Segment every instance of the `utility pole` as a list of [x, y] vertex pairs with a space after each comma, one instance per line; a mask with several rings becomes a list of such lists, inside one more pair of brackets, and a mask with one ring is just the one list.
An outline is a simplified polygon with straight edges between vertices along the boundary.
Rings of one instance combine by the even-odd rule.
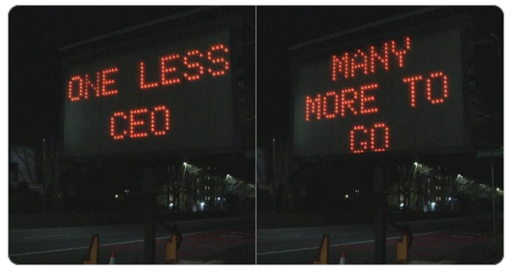
[[385, 264], [386, 260], [386, 224], [387, 226], [386, 215], [387, 205], [385, 192], [386, 188], [385, 173], [384, 175], [383, 167], [378, 163], [374, 168], [373, 185], [375, 196], [375, 224], [374, 222], [375, 229], [374, 254], [375, 264]]
[[496, 192], [494, 180], [494, 163], [492, 157], [491, 159], [491, 179], [492, 187], [491, 185], [492, 199], [492, 204], [493, 222], [493, 241], [496, 242], [496, 221], [495, 202], [495, 194]]
[[45, 186], [46, 170], [46, 142], [44, 137], [43, 140], [43, 147], [42, 145], [43, 151], [42, 169], [41, 178], [42, 195], [43, 201], [43, 213], [47, 213], [47, 199]]
[[144, 168], [143, 187], [144, 209], [144, 264], [155, 264], [155, 257], [156, 235], [156, 209], [155, 194], [156, 189], [157, 168], [154, 166], [147, 166]]

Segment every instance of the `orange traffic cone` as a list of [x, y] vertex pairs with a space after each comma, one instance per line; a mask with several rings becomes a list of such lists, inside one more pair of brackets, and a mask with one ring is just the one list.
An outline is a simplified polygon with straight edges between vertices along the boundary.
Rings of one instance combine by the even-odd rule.
[[345, 250], [344, 252], [343, 250], [340, 258], [340, 264], [346, 264], [345, 254]]
[[116, 264], [115, 259], [115, 252], [113, 251], [112, 250], [110, 259], [109, 264]]

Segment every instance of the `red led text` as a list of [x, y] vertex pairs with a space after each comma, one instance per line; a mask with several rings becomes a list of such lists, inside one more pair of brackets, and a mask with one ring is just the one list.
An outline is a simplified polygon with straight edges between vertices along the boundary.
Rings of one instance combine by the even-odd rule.
[[[424, 81], [424, 88], [427, 100], [432, 104], [440, 104], [444, 102], [448, 98], [449, 94], [448, 83], [448, 77], [442, 72], [434, 72], [425, 76], [419, 75], [408, 77], [403, 79], [403, 82], [408, 85], [410, 96], [410, 106], [415, 108], [416, 104], [416, 100], [418, 85], [421, 81]], [[432, 85], [436, 83], [440, 91], [435, 91], [435, 95]]]
[[[229, 53], [229, 48], [220, 43], [208, 46], [206, 50], [193, 49], [180, 53], [171, 53], [158, 57], [153, 60], [141, 60], [136, 67], [123, 68], [123, 71], [130, 71], [123, 76], [136, 74], [138, 77], [137, 81], [139, 84], [138, 89], [142, 90], [177, 85], [187, 82], [192, 82], [202, 80], [205, 76], [214, 77], [221, 77], [225, 75], [230, 68]], [[67, 83], [67, 96], [70, 101], [75, 102], [82, 100], [86, 100], [92, 97], [100, 97], [116, 95], [120, 92], [117, 87], [117, 82], [132, 82], [134, 79], [120, 79], [120, 68], [116, 67], [112, 67], [90, 74], [79, 74], [71, 76]]]
[[383, 152], [389, 149], [390, 145], [389, 128], [385, 123], [376, 123], [369, 129], [362, 125], [358, 125], [354, 126], [350, 132], [350, 149], [351, 153], [362, 153], [370, 151], [373, 152]]
[[331, 57], [331, 79], [335, 82], [342, 78], [348, 79], [363, 75], [367, 75], [376, 73], [376, 66], [385, 71], [389, 71], [391, 65], [401, 68], [405, 67], [405, 57], [411, 49], [411, 37], [404, 37], [403, 41], [399, 41], [391, 40], [383, 43], [379, 50], [375, 46], [371, 46], [366, 50], [357, 49], [353, 52], [345, 52], [339, 55], [333, 54]]
[[110, 118], [110, 136], [115, 140], [121, 140], [127, 138], [145, 138], [150, 135], [157, 136], [162, 136], [167, 134], [170, 129], [170, 112], [165, 105], [161, 105], [151, 108], [144, 108], [134, 109], [127, 111], [119, 111], [112, 114]]
[[92, 78], [89, 74], [72, 76], [68, 83], [68, 96], [69, 100], [73, 102], [78, 101], [82, 99], [87, 99], [91, 96], [99, 97], [104, 96], [117, 95], [119, 91], [115, 88], [116, 80], [116, 75], [119, 71], [118, 67], [113, 67], [95, 73], [95, 74]]
[[[382, 152], [389, 151], [391, 139], [390, 132], [396, 125], [394, 121], [411, 120], [406, 117], [402, 118], [396, 115], [407, 115], [407, 111], [398, 113], [384, 113], [388, 111], [402, 111], [402, 109], [412, 109], [418, 115], [428, 108], [435, 108], [439, 105], [447, 103], [450, 95], [449, 74], [443, 67], [436, 68], [425, 73], [425, 68], [432, 64], [424, 65], [424, 59], [416, 60], [411, 59], [419, 55], [426, 56], [427, 52], [413, 52], [412, 38], [404, 35], [402, 39], [390, 39], [383, 42], [380, 47], [371, 45], [366, 48], [356, 48], [349, 51], [333, 52], [326, 55], [322, 61], [324, 72], [329, 71], [329, 75], [324, 74], [321, 78], [329, 82], [327, 86], [336, 86], [326, 90], [313, 90], [305, 95], [304, 115], [306, 123], [321, 122], [333, 122], [334, 118], [354, 119], [354, 123], [350, 124], [346, 128], [345, 121], [339, 124], [346, 130], [345, 150], [355, 154], [373, 152]], [[371, 120], [378, 118], [381, 122], [369, 126], [360, 124], [364, 116], [370, 114], [376, 115]], [[371, 82], [376, 78], [383, 78], [385, 82], [365, 83], [365, 76], [384, 72], [390, 72], [378, 77], [372, 77]], [[378, 103], [381, 95], [387, 102]], [[396, 130], [395, 134], [402, 132], [405, 130]], [[318, 86], [326, 86], [324, 82]], [[408, 69], [416, 71], [409, 73]], [[357, 83], [362, 85], [354, 87]], [[430, 109], [428, 113], [436, 110]], [[421, 102], [420, 108], [417, 102]], [[392, 101], [395, 97], [397, 101]]]
[[360, 86], [359, 91], [352, 87], [343, 89], [339, 91], [329, 91], [324, 94], [318, 94], [314, 97], [306, 96], [305, 120], [310, 121], [312, 115], [314, 115], [316, 120], [327, 119], [332, 119], [336, 117], [344, 117], [349, 115], [370, 114], [379, 112], [378, 108], [375, 104], [376, 98], [372, 93], [378, 90], [378, 84], [368, 84]]
[[197, 81], [204, 77], [206, 73], [212, 77], [224, 76], [230, 68], [230, 64], [228, 60], [229, 53], [229, 49], [222, 44], [211, 45], [204, 53], [196, 49], [189, 50], [182, 54], [171, 54], [159, 57], [159, 78], [155, 77], [148, 79], [148, 68], [145, 61], [140, 61], [139, 74], [139, 86], [141, 90], [156, 88], [160, 86], [167, 86], [180, 84], [184, 82], [188, 82]]

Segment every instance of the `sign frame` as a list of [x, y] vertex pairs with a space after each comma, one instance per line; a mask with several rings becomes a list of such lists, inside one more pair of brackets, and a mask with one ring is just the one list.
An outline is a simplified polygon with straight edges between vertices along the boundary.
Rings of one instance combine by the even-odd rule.
[[[415, 16], [408, 17], [398, 16], [396, 20], [391, 19], [385, 20], [380, 24], [376, 23], [372, 24], [367, 27], [359, 27], [345, 31], [337, 35], [335, 34], [323, 37], [311, 42], [307, 42], [289, 48], [289, 54], [291, 58], [290, 69], [291, 88], [290, 126], [289, 130], [291, 137], [294, 158], [300, 162], [320, 162], [350, 159], [354, 160], [365, 159], [380, 159], [404, 157], [412, 157], [430, 155], [440, 155], [464, 153], [471, 153], [471, 126], [469, 93], [470, 89], [469, 82], [469, 67], [471, 52], [470, 44], [471, 38], [468, 20], [464, 15], [446, 17], [436, 20], [432, 18], [432, 14], [423, 14], [419, 17], [416, 13]], [[312, 58], [324, 55], [337, 49], [357, 44], [364, 44], [368, 45], [377, 40], [390, 36], [395, 36], [409, 31], [422, 34], [436, 31], [448, 27], [459, 28], [461, 45], [461, 76], [463, 120], [463, 144], [459, 146], [421, 149], [393, 150], [380, 153], [368, 152], [357, 154], [352, 153], [319, 155], [312, 156], [308, 155], [303, 156], [297, 155], [295, 148], [295, 98], [294, 86], [297, 80], [298, 63], [306, 58]], [[351, 43], [341, 42], [343, 40], [353, 41]], [[428, 13], [433, 10], [427, 10]]]
[[[65, 161], [74, 162], [108, 161], [121, 159], [125, 160], [142, 160], [172, 157], [202, 156], [241, 153], [241, 127], [242, 121], [240, 103], [241, 93], [238, 86], [239, 77], [238, 68], [240, 64], [240, 59], [242, 44], [241, 32], [239, 20], [235, 15], [198, 21], [191, 25], [184, 26], [180, 22], [190, 17], [184, 17], [162, 22], [157, 22], [151, 25], [137, 26], [125, 31], [104, 36], [61, 49], [61, 84], [60, 89], [61, 95], [59, 139], [59, 153]], [[68, 67], [82, 60], [96, 57], [100, 58], [117, 51], [144, 47], [143, 42], [148, 41], [154, 41], [155, 37], [165, 36], [166, 38], [177, 37], [186, 33], [204, 33], [216, 29], [227, 30], [229, 39], [228, 46], [230, 50], [230, 69], [231, 76], [230, 80], [231, 92], [232, 121], [233, 125], [231, 145], [225, 146], [207, 147], [150, 151], [132, 152], [128, 151], [113, 154], [91, 155], [72, 155], [64, 153], [64, 127], [65, 103], [67, 99], [67, 80], [65, 72]]]

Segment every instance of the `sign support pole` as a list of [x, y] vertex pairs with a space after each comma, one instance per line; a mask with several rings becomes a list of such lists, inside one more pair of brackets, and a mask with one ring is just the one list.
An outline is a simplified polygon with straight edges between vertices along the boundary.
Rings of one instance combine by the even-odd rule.
[[147, 166], [144, 168], [143, 187], [144, 209], [144, 264], [155, 264], [156, 227], [155, 214], [156, 205], [155, 202], [155, 197], [154, 195], [157, 175], [157, 171], [156, 167], [152, 166]]
[[494, 163], [492, 157], [491, 159], [491, 180], [492, 186], [491, 190], [492, 194], [492, 203], [493, 221], [493, 241], [496, 242], [496, 221], [495, 202], [495, 194], [496, 192], [494, 180]]
[[375, 195], [375, 221], [374, 225], [375, 229], [374, 254], [374, 258], [375, 264], [385, 264], [386, 260], [386, 215], [387, 205], [385, 193], [385, 175], [381, 164], [377, 164], [374, 168], [373, 184]]

